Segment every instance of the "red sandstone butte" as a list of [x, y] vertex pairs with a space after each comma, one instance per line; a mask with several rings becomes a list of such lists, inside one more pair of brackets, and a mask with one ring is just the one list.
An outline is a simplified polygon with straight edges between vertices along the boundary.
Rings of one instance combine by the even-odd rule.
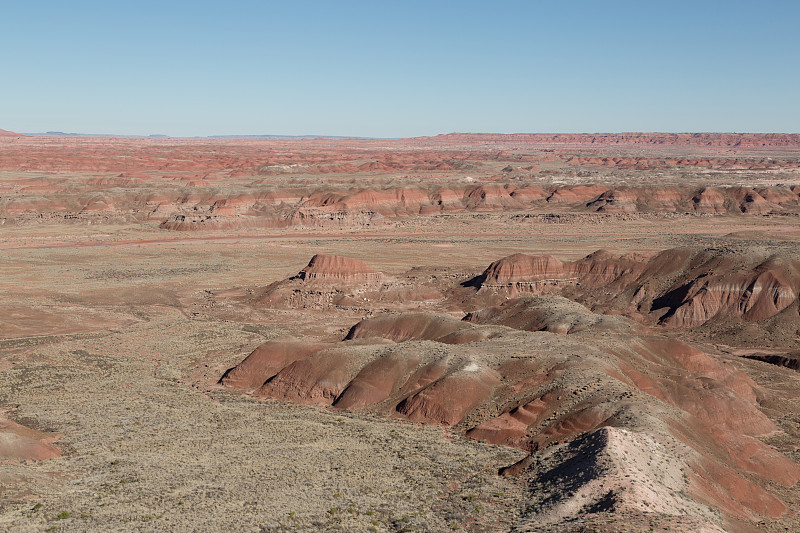
[[316, 254], [312, 258], [307, 266], [299, 272], [298, 277], [303, 280], [333, 280], [340, 281], [363, 280], [378, 280], [383, 278], [383, 274], [373, 269], [363, 262], [358, 260], [342, 256], [323, 254]]

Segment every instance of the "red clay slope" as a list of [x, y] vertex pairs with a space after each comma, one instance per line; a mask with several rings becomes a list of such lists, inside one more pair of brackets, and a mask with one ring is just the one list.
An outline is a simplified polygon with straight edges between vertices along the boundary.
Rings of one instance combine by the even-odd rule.
[[0, 411], [0, 461], [11, 460], [25, 461], [38, 460], [43, 460], [60, 457], [62, 452], [51, 444], [58, 440], [62, 435], [37, 431], [16, 423], [6, 418], [3, 411]]
[[[508, 472], [524, 472], [551, 447], [604, 427], [619, 428], [638, 438], [653, 440], [653, 446], [665, 452], [665, 460], [692, 474], [676, 480], [672, 491], [683, 505], [708, 505], [738, 519], [758, 521], [759, 516], [780, 516], [789, 509], [772, 491], [772, 484], [792, 486], [800, 480], [800, 466], [756, 438], [779, 430], [760, 410], [758, 400], [764, 393], [753, 381], [735, 368], [687, 344], [643, 333], [587, 330], [569, 336], [517, 331], [503, 327], [468, 324], [443, 315], [407, 313], [368, 318], [355, 325], [345, 341], [315, 352], [310, 341], [288, 359], [285, 347], [271, 341], [227, 374], [232, 377], [264, 352], [268, 358], [258, 364], [265, 369], [257, 379], [239, 383], [223, 379], [225, 386], [247, 390], [263, 379], [265, 384], [254, 392], [255, 396], [299, 403], [350, 409], [366, 409], [412, 420], [450, 426], [459, 425], [468, 437], [521, 448], [532, 454]], [[452, 334], [472, 330], [486, 333], [455, 349], [449, 341]], [[660, 483], [656, 474], [648, 474], [636, 485], [639, 489]]]

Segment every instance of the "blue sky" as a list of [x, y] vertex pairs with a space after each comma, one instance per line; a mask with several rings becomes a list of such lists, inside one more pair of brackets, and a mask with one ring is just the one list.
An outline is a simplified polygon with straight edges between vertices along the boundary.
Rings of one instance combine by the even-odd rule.
[[235, 134], [308, 134], [401, 137], [461, 131], [506, 132], [730, 131], [800, 132], [800, 2], [790, 1], [506, 1], [235, 1], [26, 1], [0, 5], [0, 128], [21, 132], [64, 131], [86, 133], [196, 135]]

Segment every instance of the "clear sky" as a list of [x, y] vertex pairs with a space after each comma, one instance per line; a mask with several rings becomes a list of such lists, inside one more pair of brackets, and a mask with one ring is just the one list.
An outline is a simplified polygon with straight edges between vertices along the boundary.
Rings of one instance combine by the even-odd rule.
[[401, 137], [454, 132], [574, 132], [681, 131], [800, 132], [800, 0], [721, 1], [644, 0], [634, 1], [395, 1], [385, 0], [179, 1], [161, 0], [45, 1], [2, 2], [0, 18], [0, 128], [20, 132], [64, 131], [85, 133], [194, 135], [239, 134], [305, 134]]

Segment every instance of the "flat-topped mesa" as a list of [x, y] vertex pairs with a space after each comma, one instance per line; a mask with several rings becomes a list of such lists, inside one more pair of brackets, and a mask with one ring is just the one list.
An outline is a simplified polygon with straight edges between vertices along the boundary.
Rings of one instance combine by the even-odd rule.
[[567, 281], [572, 275], [569, 265], [552, 256], [535, 256], [518, 253], [505, 257], [490, 264], [480, 277], [482, 287], [490, 287], [532, 284], [530, 285], [546, 284], [551, 281]]
[[324, 254], [315, 254], [307, 266], [297, 274], [297, 278], [306, 281], [314, 280], [327, 281], [376, 281], [384, 278], [384, 274], [371, 268], [362, 261], [343, 256]]
[[592, 286], [602, 286], [632, 275], [638, 275], [644, 268], [649, 257], [639, 254], [616, 255], [606, 250], [598, 250], [577, 261], [564, 262], [552, 256], [546, 255], [537, 256], [518, 253], [507, 256], [491, 263], [479, 278], [481, 287], [529, 287], [534, 288], [552, 285], [562, 286], [573, 285], [578, 282]]

